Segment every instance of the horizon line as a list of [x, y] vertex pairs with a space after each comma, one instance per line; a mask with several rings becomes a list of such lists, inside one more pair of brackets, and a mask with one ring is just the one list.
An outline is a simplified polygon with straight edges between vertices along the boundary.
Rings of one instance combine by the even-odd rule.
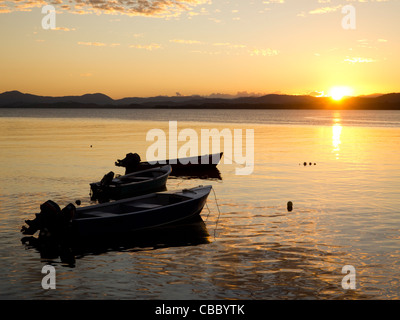
[[[196, 94], [184, 95], [177, 92], [175, 95], [164, 95], [162, 94], [146, 96], [125, 96], [121, 98], [114, 98], [107, 94], [100, 92], [89, 92], [81, 94], [50, 95], [45, 95], [33, 93], [25, 92], [18, 90], [14, 89], [1, 92], [0, 95], [13, 92], [22, 94], [27, 95], [31, 95], [35, 96], [56, 98], [65, 97], [81, 97], [87, 95], [103, 95], [113, 100], [120, 100], [130, 98], [144, 98], [142, 99], [151, 98], [161, 97], [172, 98], [188, 98], [192, 97], [209, 98], [229, 99], [242, 98], [261, 97], [270, 95], [287, 96], [307, 96], [315, 98], [330, 98], [331, 96], [321, 91], [322, 95], [315, 95], [316, 91], [308, 93], [300, 93], [296, 94], [284, 93], [280, 91], [276, 91], [269, 93], [249, 93], [246, 91], [239, 91], [235, 94], [225, 93], [212, 93], [205, 95], [200, 94]], [[388, 94], [393, 94], [400, 93], [400, 91], [392, 91], [394, 92], [378, 93], [377, 92], [373, 93], [356, 95], [347, 95], [342, 98], [372, 97], [376, 97]]]

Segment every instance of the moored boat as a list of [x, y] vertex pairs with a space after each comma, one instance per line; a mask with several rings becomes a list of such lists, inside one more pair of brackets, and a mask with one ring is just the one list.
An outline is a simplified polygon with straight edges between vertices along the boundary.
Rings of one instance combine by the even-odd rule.
[[139, 155], [130, 153], [126, 155], [124, 159], [115, 161], [115, 165], [117, 166], [126, 168], [126, 174], [133, 172], [142, 170], [152, 168], [158, 167], [164, 165], [171, 165], [174, 175], [183, 174], [187, 172], [194, 172], [212, 170], [216, 168], [220, 161], [223, 155], [223, 152], [219, 152], [221, 153], [209, 154], [199, 156], [189, 157], [174, 159], [167, 159], [163, 160], [151, 161], [142, 162]]
[[104, 233], [127, 232], [131, 231], [157, 227], [174, 223], [187, 218], [200, 214], [205, 204], [212, 187], [210, 186], [204, 186], [172, 192], [159, 192], [127, 199], [80, 208], [78, 208], [75, 216], [72, 222], [73, 227], [78, 234], [85, 235]]
[[174, 191], [158, 192], [126, 199], [84, 207], [75, 208], [71, 203], [61, 211], [57, 204], [49, 200], [41, 206], [41, 211], [34, 220], [25, 220], [29, 228], [23, 226], [21, 230], [22, 234], [33, 235], [38, 229], [43, 236], [49, 235], [55, 238], [77, 236], [86, 237], [110, 234], [118, 234], [135, 231], [141, 231], [153, 228], [171, 225], [199, 215], [203, 208], [206, 202], [212, 186], [201, 186], [193, 188]]
[[93, 193], [92, 198], [97, 199], [101, 199], [105, 198], [112, 199], [119, 199], [162, 190], [165, 187], [168, 177], [171, 173], [172, 169], [170, 165], [165, 165], [165, 166], [146, 169], [135, 172], [114, 178], [113, 172], [108, 173], [101, 181], [89, 184]]
[[186, 219], [174, 224], [170, 224], [165, 226], [125, 233], [120, 233], [107, 236], [100, 234], [96, 236], [91, 235], [87, 237], [71, 237], [67, 239], [59, 239], [28, 236], [23, 237], [21, 241], [27, 249], [34, 248], [40, 253], [40, 258], [50, 262], [60, 258], [61, 263], [71, 266], [75, 266], [78, 262], [78, 260], [88, 255], [97, 255], [112, 251], [129, 251], [131, 252], [172, 247], [193, 246], [210, 243], [208, 230], [203, 220], [199, 214], [192, 218]]

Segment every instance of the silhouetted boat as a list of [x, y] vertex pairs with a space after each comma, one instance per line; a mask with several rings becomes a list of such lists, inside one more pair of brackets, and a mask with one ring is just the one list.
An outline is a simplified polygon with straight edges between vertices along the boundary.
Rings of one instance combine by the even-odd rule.
[[130, 161], [130, 156], [136, 156], [135, 160], [139, 159], [140, 162], [140, 157], [136, 154], [127, 154], [125, 159], [115, 161], [115, 166], [126, 167], [126, 174], [133, 172], [142, 170], [161, 166], [167, 164], [171, 165], [174, 175], [183, 174], [187, 172], [196, 172], [210, 170], [215, 169], [223, 155], [223, 152], [219, 152], [221, 153], [210, 154], [199, 156], [190, 157], [174, 159], [159, 160], [155, 163], [149, 162], [141, 162], [137, 164], [135, 161]]
[[73, 233], [83, 236], [89, 236], [99, 234], [129, 232], [168, 225], [200, 214], [206, 202], [208, 196], [211, 190], [212, 186], [200, 186], [198, 187], [172, 192], [159, 192], [127, 199], [85, 207], [78, 208], [72, 222], [72, 227]]
[[152, 192], [159, 191], [165, 187], [168, 177], [171, 173], [172, 169], [170, 165], [166, 165], [161, 167], [157, 167], [139, 171], [114, 178], [112, 172], [110, 172], [113, 176], [106, 179], [107, 175], [99, 182], [91, 183], [90, 186], [93, 193], [92, 198], [99, 199], [97, 198], [119, 199]]
[[182, 179], [192, 179], [213, 180], [222, 180], [222, 176], [220, 170], [219, 172], [218, 168], [215, 167], [210, 169], [194, 170], [181, 170], [177, 169], [173, 170], [172, 171], [169, 178], [174, 177], [176, 177]]
[[51, 239], [29, 236], [21, 238], [22, 243], [28, 248], [34, 248], [39, 252], [42, 259], [51, 260], [60, 258], [61, 262], [70, 266], [75, 266], [76, 260], [88, 255], [102, 254], [106, 252], [115, 251], [128, 251], [133, 252], [147, 250], [153, 250], [161, 248], [185, 246], [193, 246], [210, 243], [208, 230], [200, 215], [196, 215], [191, 218], [180, 221], [177, 223], [155, 228], [148, 229], [125, 233], [119, 233], [112, 236], [105, 237], [102, 235], [86, 237], [74, 237], [66, 240], [62, 239]]

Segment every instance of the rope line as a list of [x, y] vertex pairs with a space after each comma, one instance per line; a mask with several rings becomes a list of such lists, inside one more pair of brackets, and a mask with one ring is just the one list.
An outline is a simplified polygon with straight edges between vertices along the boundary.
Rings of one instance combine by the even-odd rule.
[[216, 232], [220, 216], [221, 212], [220, 211], [219, 206], [216, 195], [214, 188], [212, 186], [212, 189], [214, 196], [218, 211], [218, 215], [215, 228], [214, 231], [214, 240], [216, 236]]

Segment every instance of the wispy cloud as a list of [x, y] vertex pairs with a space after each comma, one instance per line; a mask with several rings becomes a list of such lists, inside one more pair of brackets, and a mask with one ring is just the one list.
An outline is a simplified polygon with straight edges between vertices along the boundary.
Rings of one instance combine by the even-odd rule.
[[114, 43], [108, 44], [100, 42], [80, 42], [76, 43], [79, 45], [86, 46], [105, 47], [105, 46], [112, 47], [120, 46], [120, 43]]
[[279, 51], [274, 49], [266, 48], [268, 49], [253, 49], [249, 51], [250, 55], [253, 56], [274, 56], [279, 54]]
[[309, 14], [324, 14], [337, 11], [338, 9], [342, 7], [342, 5], [338, 5], [336, 6], [332, 6], [319, 8], [309, 11]]
[[370, 63], [375, 62], [377, 61], [371, 58], [354, 57], [350, 57], [352, 58], [347, 58], [343, 61], [353, 64], [358, 63]]
[[383, 44], [387, 43], [388, 41], [388, 40], [381, 38], [375, 40], [373, 39], [361, 39], [357, 40], [357, 47], [369, 49], [376, 49]]
[[[318, 0], [318, 3], [325, 4], [332, 4], [332, 5], [315, 9], [308, 12], [310, 14], [325, 14], [333, 12], [335, 12], [343, 6], [345, 4], [333, 5], [333, 2], [338, 2], [334, 0]], [[357, 2], [361, 3], [372, 2], [388, 2], [391, 0], [346, 0], [346, 2]], [[305, 12], [303, 10], [302, 12], [297, 15], [303, 17], [305, 16]]]
[[0, 6], [0, 14], [3, 13], [9, 13], [12, 11], [10, 9], [5, 6]]
[[43, 0], [14, 0], [3, 2], [0, 8], [0, 13], [6, 13], [16, 11], [31, 11], [32, 8], [41, 7], [47, 4], [57, 5], [61, 3], [60, 9], [76, 14], [103, 14], [116, 14], [135, 15], [159, 17], [179, 16], [182, 12], [191, 12], [196, 6], [207, 4], [211, 4], [211, 0], [139, 0], [135, 1], [127, 0], [69, 0], [68, 4], [63, 4], [63, 1], [59, 0], [54, 0], [49, 3]]
[[60, 27], [56, 27], [54, 30], [64, 31], [66, 32], [70, 31], [74, 31], [77, 29], [73, 28]]
[[132, 48], [143, 49], [150, 51], [160, 49], [162, 48], [162, 46], [161, 44], [153, 43], [151, 44], [145, 44], [147, 45], [139, 44], [131, 45], [128, 47]]
[[102, 46], [106, 46], [106, 44], [105, 43], [97, 42], [78, 42], [78, 45], [91, 46], [95, 46], [99, 47]]
[[234, 44], [227, 42], [220, 43], [222, 42], [218, 43], [213, 43], [213, 46], [218, 46], [231, 48], [236, 49], [242, 48], [246, 48], [248, 46], [241, 44]]
[[263, 1], [263, 4], [267, 4], [280, 3], [285, 3], [285, 0], [270, 0], [268, 1]]
[[173, 43], [184, 44], [202, 44], [202, 42], [201, 41], [193, 40], [176, 39], [171, 39], [173, 40], [168, 40]]

